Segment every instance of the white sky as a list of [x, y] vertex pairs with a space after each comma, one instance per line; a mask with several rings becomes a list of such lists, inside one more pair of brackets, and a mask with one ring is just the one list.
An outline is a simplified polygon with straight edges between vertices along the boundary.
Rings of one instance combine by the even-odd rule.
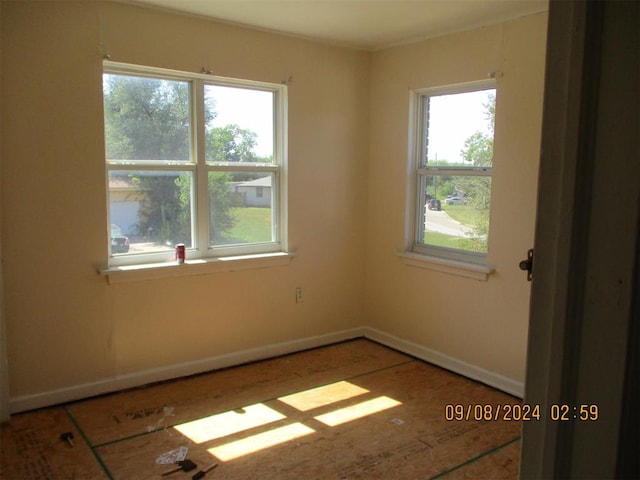
[[[469, 136], [478, 131], [490, 133], [484, 107], [490, 93], [495, 93], [494, 89], [458, 94], [434, 96], [430, 99], [429, 149], [428, 154], [429, 160], [447, 160], [451, 162], [463, 162], [460, 152], [464, 146], [464, 142]], [[257, 145], [254, 151], [260, 156], [268, 156], [273, 154], [273, 94], [269, 92], [230, 87], [206, 86], [206, 96], [214, 98], [217, 116], [212, 123], [215, 127], [236, 124], [257, 134]]]
[[236, 124], [245, 129], [251, 130], [257, 134], [257, 145], [254, 151], [259, 156], [269, 156], [273, 154], [273, 93], [239, 88], [215, 86], [206, 86], [205, 95], [209, 98], [215, 98], [215, 109], [217, 116], [212, 123], [216, 128], [232, 124]]
[[464, 146], [464, 142], [469, 136], [478, 131], [490, 134], [483, 104], [487, 102], [489, 93], [495, 93], [495, 89], [479, 91], [460, 94], [444, 95], [430, 97], [430, 110], [428, 156], [428, 160], [446, 160], [450, 162], [463, 162], [460, 152]]

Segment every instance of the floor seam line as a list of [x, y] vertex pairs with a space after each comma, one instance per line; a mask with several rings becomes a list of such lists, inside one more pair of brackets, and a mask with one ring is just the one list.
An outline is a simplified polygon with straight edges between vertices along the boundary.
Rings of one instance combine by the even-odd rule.
[[353, 379], [354, 379], [368, 375], [378, 373], [390, 369], [398, 367], [412, 363], [417, 361], [419, 361], [413, 358], [409, 358], [411, 359], [394, 364], [383, 367], [364, 373], [359, 374], [344, 378], [343, 381], [347, 381]]
[[76, 419], [73, 415], [68, 406], [69, 405], [64, 405], [63, 408], [66, 413], [68, 418], [79, 433], [92, 455], [103, 471], [109, 480], [113, 480], [113, 477], [108, 469], [102, 459], [95, 450], [96, 447], [92, 445], [84, 431], [80, 426]]
[[133, 439], [144, 436], [160, 432], [168, 428], [172, 428], [181, 423], [173, 425], [169, 425], [160, 429], [148, 431], [140, 432], [129, 436], [116, 439], [108, 441], [98, 444], [94, 445], [93, 448], [97, 449]]
[[444, 471], [439, 473], [431, 477], [427, 480], [435, 480], [443, 477], [448, 474], [453, 472], [465, 466], [469, 465], [478, 461], [483, 458], [488, 456], [501, 450], [521, 439], [520, 434], [507, 442], [503, 444], [486, 451], [462, 463]]

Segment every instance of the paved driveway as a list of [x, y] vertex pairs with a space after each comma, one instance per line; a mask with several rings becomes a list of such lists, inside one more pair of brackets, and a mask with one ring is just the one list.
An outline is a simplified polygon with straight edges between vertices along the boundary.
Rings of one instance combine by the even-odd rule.
[[437, 232], [452, 236], [461, 237], [469, 237], [473, 230], [472, 228], [464, 225], [450, 217], [444, 210], [438, 211], [427, 210], [425, 214], [425, 229], [428, 231]]

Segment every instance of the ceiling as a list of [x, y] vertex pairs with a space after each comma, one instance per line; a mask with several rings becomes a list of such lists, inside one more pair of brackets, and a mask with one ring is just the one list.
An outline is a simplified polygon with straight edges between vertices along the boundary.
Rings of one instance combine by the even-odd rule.
[[548, 6], [548, 0], [123, 0], [128, 2], [212, 18], [224, 22], [314, 39], [365, 50], [378, 50], [391, 46], [491, 24], [544, 11]]

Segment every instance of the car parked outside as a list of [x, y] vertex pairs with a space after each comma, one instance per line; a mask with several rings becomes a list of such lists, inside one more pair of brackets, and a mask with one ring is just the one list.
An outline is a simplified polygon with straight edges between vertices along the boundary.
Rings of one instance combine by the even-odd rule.
[[441, 202], [438, 198], [433, 198], [428, 201], [427, 205], [429, 210], [441, 211]]
[[467, 200], [462, 197], [457, 196], [453, 196], [445, 199], [446, 206], [447, 205], [466, 205], [467, 201]]
[[121, 229], [117, 225], [111, 224], [110, 227], [111, 254], [120, 253], [129, 253], [130, 243], [128, 237], [123, 234]]

